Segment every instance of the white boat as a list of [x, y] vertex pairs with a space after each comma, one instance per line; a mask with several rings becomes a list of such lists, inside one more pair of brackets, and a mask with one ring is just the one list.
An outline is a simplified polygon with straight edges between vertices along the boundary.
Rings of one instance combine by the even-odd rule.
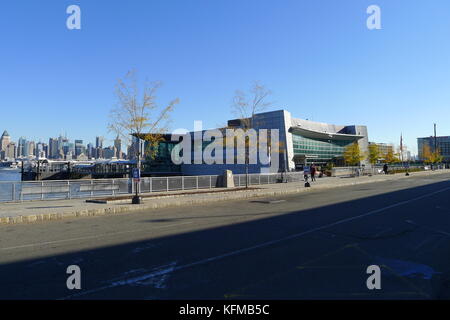
[[13, 162], [14, 163], [8, 162], [2, 162], [4, 163], [0, 163], [0, 170], [17, 170], [18, 168], [17, 163]]
[[3, 171], [18, 171], [18, 168], [16, 167], [0, 167], [0, 170]]

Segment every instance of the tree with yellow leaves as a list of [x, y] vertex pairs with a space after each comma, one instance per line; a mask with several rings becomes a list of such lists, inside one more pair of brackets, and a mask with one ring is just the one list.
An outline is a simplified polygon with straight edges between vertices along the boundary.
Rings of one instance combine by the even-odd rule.
[[356, 141], [345, 148], [343, 156], [346, 163], [347, 164], [353, 166], [359, 165], [360, 163], [365, 157], [362, 153], [360, 149], [359, 145]]
[[148, 152], [151, 152], [153, 158], [159, 143], [162, 139], [162, 134], [167, 132], [169, 116], [172, 111], [179, 100], [175, 99], [171, 101], [165, 106], [161, 108], [156, 104], [156, 93], [161, 85], [161, 82], [146, 83], [141, 87], [138, 82], [135, 70], [128, 72], [123, 79], [119, 79], [116, 85], [115, 95], [117, 100], [116, 107], [110, 111], [110, 121], [108, 127], [109, 131], [113, 132], [119, 136], [127, 143], [133, 145], [132, 140], [133, 137], [138, 138], [138, 143], [134, 145], [133, 149], [137, 160], [137, 168], [141, 169], [142, 145], [143, 141], [147, 141], [148, 147]]
[[434, 164], [439, 163], [443, 161], [443, 157], [441, 154], [439, 149], [438, 149], [433, 152], [431, 150], [430, 146], [426, 144], [425, 144], [422, 149], [422, 156], [425, 163], [430, 164]]
[[378, 145], [374, 144], [369, 144], [369, 148], [368, 157], [369, 162], [373, 165], [375, 165], [378, 161], [380, 157], [381, 153], [379, 148]]
[[384, 162], [389, 164], [394, 163], [396, 163], [400, 161], [398, 157], [398, 153], [394, 153], [392, 149], [389, 149], [385, 156]]

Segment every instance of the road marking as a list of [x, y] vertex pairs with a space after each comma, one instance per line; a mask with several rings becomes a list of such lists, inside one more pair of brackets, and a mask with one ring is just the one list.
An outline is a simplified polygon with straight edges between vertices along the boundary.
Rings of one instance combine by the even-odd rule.
[[379, 237], [383, 234], [387, 233], [387, 232], [392, 230], [392, 229], [390, 226], [389, 228], [382, 230], [373, 236], [373, 238], [375, 238]]
[[89, 236], [76, 238], [65, 239], [38, 243], [32, 244], [26, 244], [24, 245], [0, 248], [0, 250], [11, 250], [30, 247], [43, 246], [47, 245], [67, 242], [83, 240], [94, 239], [112, 236], [123, 234], [141, 232], [148, 232], [155, 229], [159, 229], [189, 224], [191, 224], [194, 222], [186, 222], [182, 223], [168, 225], [160, 226], [149, 229], [137, 229], [112, 233], [102, 234], [93, 236]]
[[[193, 262], [167, 269], [160, 267], [154, 269], [163, 269], [153, 274], [145, 275], [146, 279], [150, 279], [151, 277], [160, 276], [166, 273], [173, 273], [181, 270], [215, 261], [229, 257], [239, 255], [239, 254], [262, 248], [276, 244], [289, 240], [295, 239], [303, 236], [309, 234], [342, 224], [365, 217], [391, 209], [429, 197], [446, 191], [450, 190], [450, 187], [448, 187], [422, 196], [399, 202], [398, 203], [374, 210], [353, 217], [340, 220], [335, 222], [311, 229], [295, 234], [274, 240], [269, 241], [256, 245], [207, 258]], [[107, 286], [96, 288], [87, 291], [78, 293], [61, 298], [62, 299], [69, 299], [104, 290], [110, 288]], [[119, 284], [123, 285], [127, 284], [126, 281]]]
[[419, 249], [420, 248], [426, 244], [434, 240], [436, 240], [435, 237], [428, 237], [430, 238], [426, 238], [417, 245], [414, 249], [414, 251], [418, 251]]
[[421, 228], [440, 234], [447, 236], [450, 236], [450, 233], [437, 229], [432, 228], [427, 226], [421, 225], [418, 224], [411, 220], [407, 220], [404, 222], [407, 222], [409, 224], [414, 225]]

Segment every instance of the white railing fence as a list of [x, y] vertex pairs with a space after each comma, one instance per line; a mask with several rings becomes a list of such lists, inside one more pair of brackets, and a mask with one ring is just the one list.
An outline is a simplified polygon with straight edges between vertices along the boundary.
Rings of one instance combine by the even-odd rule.
[[[88, 198], [119, 195], [132, 194], [135, 192], [135, 185], [131, 179], [127, 178], [121, 178], [119, 179], [54, 180], [36, 181], [0, 182], [0, 202], [17, 202], [31, 200], [47, 200]], [[207, 175], [203, 176], [181, 176], [159, 177], [145, 177], [140, 180], [139, 187], [141, 193], [164, 192], [182, 190], [209, 189], [220, 187], [220, 182], [221, 176], [217, 175]], [[303, 173], [297, 173], [271, 174], [249, 174], [249, 185], [270, 184], [282, 182], [291, 182], [303, 180]], [[235, 186], [240, 187], [245, 186], [245, 174], [234, 175]]]
[[[72, 199], [85, 198], [131, 194], [135, 193], [135, 185], [131, 179], [127, 178], [121, 178], [119, 179], [104, 179], [57, 180], [34, 181], [0, 182], [0, 202], [17, 202], [31, 200]], [[221, 176], [217, 175], [207, 175], [203, 176], [181, 176], [159, 177], [147, 177], [141, 178], [139, 185], [140, 193], [164, 192], [182, 190], [207, 189], [213, 189], [221, 186]], [[248, 174], [248, 186], [291, 182], [299, 182], [303, 181], [303, 172], [288, 172], [284, 173]], [[335, 176], [353, 176], [373, 174], [373, 175], [380, 174], [380, 167], [362, 170], [359, 168], [353, 167], [341, 168], [333, 168]], [[246, 180], [247, 176], [244, 174], [233, 175], [235, 187], [242, 187], [246, 186]]]

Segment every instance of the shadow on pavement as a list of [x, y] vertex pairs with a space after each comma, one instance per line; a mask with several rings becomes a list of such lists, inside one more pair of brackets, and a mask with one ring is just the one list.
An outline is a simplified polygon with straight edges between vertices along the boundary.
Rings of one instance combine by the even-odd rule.
[[[446, 181], [306, 210], [289, 212], [277, 216], [195, 231], [185, 232], [153, 239], [150, 228], [147, 240], [16, 262], [0, 265], [0, 299], [128, 299], [224, 299], [228, 298], [241, 299], [422, 299], [449, 298], [450, 237], [450, 183]], [[385, 276], [382, 290], [374, 291], [366, 289], [367, 265], [380, 263]], [[66, 288], [66, 267], [75, 264], [81, 267], [82, 273], [82, 289], [71, 291]], [[158, 219], [145, 221], [160, 223], [205, 218], [190, 214], [188, 207], [183, 219]], [[441, 210], [433, 209], [438, 203]]]

